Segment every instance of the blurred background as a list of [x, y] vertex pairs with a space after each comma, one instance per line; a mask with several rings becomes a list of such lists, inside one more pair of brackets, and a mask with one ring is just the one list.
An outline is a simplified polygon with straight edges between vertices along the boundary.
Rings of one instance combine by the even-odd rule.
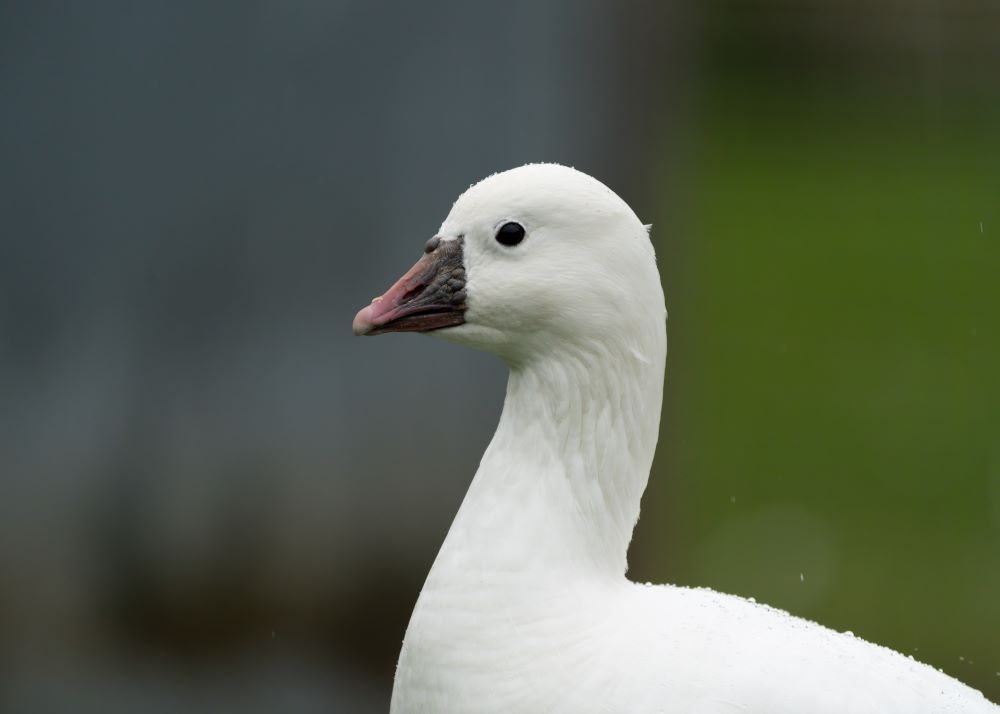
[[412, 605], [498, 418], [506, 374], [499, 360], [416, 335], [354, 340], [351, 317], [411, 265], [462, 189], [493, 171], [541, 160], [568, 163], [601, 178], [652, 224], [668, 301], [671, 344], [661, 442], [630, 559], [633, 578], [707, 586], [748, 596], [911, 654], [1000, 699], [1000, 6], [989, 0], [722, 0], [664, 3], [559, 0], [470, 3], [109, 1], [100, 3], [4, 2], [0, 6], [0, 707], [5, 712], [386, 712], [395, 660]]

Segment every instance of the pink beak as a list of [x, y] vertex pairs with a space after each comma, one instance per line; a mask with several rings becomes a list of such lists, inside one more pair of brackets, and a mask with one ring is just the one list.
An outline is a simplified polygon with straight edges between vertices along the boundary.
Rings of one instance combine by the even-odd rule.
[[426, 244], [424, 256], [386, 292], [356, 314], [352, 327], [356, 335], [374, 335], [392, 332], [416, 331], [424, 332], [463, 324], [466, 307], [465, 275], [462, 238], [445, 240], [435, 236]]

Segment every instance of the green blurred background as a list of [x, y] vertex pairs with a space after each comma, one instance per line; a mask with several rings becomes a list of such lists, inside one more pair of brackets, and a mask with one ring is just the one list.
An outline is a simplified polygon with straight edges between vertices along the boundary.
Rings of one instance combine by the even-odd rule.
[[661, 447], [635, 544], [634, 573], [640, 579], [667, 579], [739, 593], [909, 653], [1000, 699], [1000, 281], [1000, 105], [997, 92], [997, 14], [978, 14], [974, 4], [838, 6], [816, 3], [717, 3], [707, 19], [708, 53], [695, 98], [687, 172], [678, 180], [684, 213], [682, 246], [671, 235], [653, 234], [665, 254], [671, 347]]
[[574, 165], [602, 179], [651, 223], [668, 300], [670, 350], [660, 445], [630, 556], [632, 578], [711, 587], [747, 596], [912, 654], [1000, 700], [1000, 7], [990, 0], [721, 0], [655, 3], [595, 0], [219, 3], [110, 1], [0, 3], [0, 595], [0, 708], [5, 712], [386, 711], [399, 644], [415, 598], [494, 427], [506, 377], [499, 361], [416, 335], [355, 341], [348, 328], [355, 311], [411, 265], [459, 192], [490, 172], [541, 159]]

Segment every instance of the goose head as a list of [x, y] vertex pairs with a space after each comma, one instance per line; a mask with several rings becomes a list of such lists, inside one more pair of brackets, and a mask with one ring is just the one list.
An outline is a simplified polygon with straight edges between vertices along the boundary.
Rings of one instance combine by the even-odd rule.
[[514, 366], [565, 348], [579, 348], [595, 342], [623, 341], [631, 346], [664, 332], [665, 307], [653, 250], [645, 228], [627, 204], [598, 180], [573, 169], [553, 164], [531, 164], [490, 176], [469, 188], [457, 200], [436, 235], [427, 242], [422, 259], [380, 297], [358, 312], [352, 327], [358, 336], [409, 331], [423, 332], [498, 354]]

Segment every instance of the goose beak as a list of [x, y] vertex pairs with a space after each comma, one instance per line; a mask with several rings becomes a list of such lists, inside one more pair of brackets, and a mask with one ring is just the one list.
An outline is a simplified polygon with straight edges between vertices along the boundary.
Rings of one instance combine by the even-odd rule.
[[463, 261], [463, 238], [443, 239], [435, 236], [425, 245], [425, 255], [386, 292], [356, 314], [352, 326], [354, 334], [359, 336], [408, 331], [425, 332], [463, 324], [466, 307], [465, 272]]

